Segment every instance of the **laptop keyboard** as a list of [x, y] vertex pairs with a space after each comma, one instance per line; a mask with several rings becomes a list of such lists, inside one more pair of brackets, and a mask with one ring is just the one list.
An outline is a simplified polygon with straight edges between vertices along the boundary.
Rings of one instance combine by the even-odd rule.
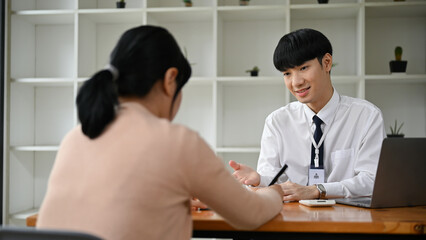
[[362, 204], [367, 205], [371, 204], [371, 200], [369, 199], [363, 199], [359, 200], [352, 200], [352, 202], [357, 203], [358, 203]]

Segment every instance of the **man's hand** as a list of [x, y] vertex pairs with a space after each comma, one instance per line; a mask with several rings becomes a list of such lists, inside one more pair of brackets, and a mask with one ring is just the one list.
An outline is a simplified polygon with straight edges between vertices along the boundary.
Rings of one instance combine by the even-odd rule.
[[233, 176], [241, 183], [247, 185], [258, 186], [260, 183], [260, 175], [254, 170], [248, 166], [243, 164], [238, 163], [232, 160], [228, 162], [230, 163], [229, 164], [234, 170]]
[[281, 184], [280, 184], [284, 193], [283, 201], [294, 201], [312, 199], [317, 199], [319, 196], [319, 192], [315, 185], [309, 186], [304, 186], [288, 181], [285, 182]]

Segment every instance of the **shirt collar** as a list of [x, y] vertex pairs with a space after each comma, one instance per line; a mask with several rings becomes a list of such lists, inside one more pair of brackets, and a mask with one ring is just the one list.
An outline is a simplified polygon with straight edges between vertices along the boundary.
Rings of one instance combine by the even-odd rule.
[[335, 113], [340, 101], [340, 96], [336, 90], [337, 89], [333, 88], [333, 93], [332, 97], [324, 107], [316, 114], [305, 104], [303, 104], [304, 106], [304, 110], [305, 114], [311, 125], [313, 124], [313, 120], [312, 119], [314, 115], [316, 115], [327, 125], [331, 124], [332, 121]]

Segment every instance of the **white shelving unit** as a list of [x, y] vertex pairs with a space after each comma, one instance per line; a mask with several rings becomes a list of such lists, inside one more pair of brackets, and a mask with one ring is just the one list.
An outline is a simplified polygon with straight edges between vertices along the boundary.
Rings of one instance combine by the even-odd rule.
[[[182, 49], [186, 50], [193, 69], [193, 76], [183, 90], [183, 102], [175, 121], [196, 130], [223, 159], [225, 163], [232, 159], [240, 161], [255, 167], [260, 149], [260, 140], [266, 115], [294, 100], [285, 87], [281, 74], [274, 69], [272, 55], [278, 41], [284, 34], [296, 29], [307, 27], [320, 30], [331, 40], [334, 50], [333, 56], [338, 65], [332, 69], [332, 81], [341, 94], [367, 99], [382, 109], [387, 129], [396, 119], [404, 124], [403, 130], [407, 137], [426, 137], [426, 0], [407, 0], [403, 3], [390, 0], [330, 0], [329, 4], [317, 4], [316, 0], [251, 0], [249, 6], [239, 6], [239, 0], [193, 0], [193, 7], [184, 7], [182, 0], [127, 0], [126, 9], [115, 9], [115, 0], [8, 0], [8, 43], [6, 109], [4, 212], [3, 219], [5, 224], [24, 225], [26, 217], [37, 211], [45, 194], [47, 180], [61, 140], [69, 130], [78, 124], [75, 100], [78, 89], [87, 78], [106, 65], [111, 50], [122, 33], [129, 28], [145, 24], [159, 25], [165, 27], [174, 35]], [[390, 74], [388, 62], [394, 58], [393, 50], [398, 44], [404, 48], [403, 59], [408, 61], [407, 74]], [[251, 77], [245, 71], [255, 66], [260, 68], [260, 77]]]

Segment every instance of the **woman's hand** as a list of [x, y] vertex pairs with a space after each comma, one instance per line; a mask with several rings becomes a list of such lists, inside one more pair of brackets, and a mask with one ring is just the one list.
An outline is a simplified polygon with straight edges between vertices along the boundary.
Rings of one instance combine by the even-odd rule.
[[208, 206], [200, 201], [196, 198], [192, 198], [191, 201], [191, 210], [195, 210], [206, 209], [208, 208]]

